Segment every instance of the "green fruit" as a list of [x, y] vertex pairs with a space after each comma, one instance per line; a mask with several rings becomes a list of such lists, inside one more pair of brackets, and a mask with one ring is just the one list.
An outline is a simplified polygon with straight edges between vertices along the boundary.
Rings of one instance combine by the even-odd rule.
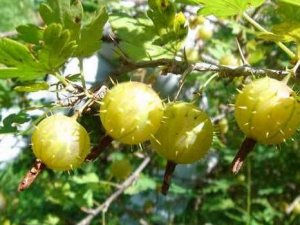
[[237, 57], [236, 59], [233, 55], [229, 54], [226, 54], [225, 56], [224, 54], [220, 60], [220, 65], [229, 66], [237, 66], [238, 64], [238, 62]]
[[192, 163], [203, 157], [207, 152], [211, 146], [213, 134], [213, 127], [208, 115], [192, 103], [177, 102], [168, 104], [165, 110], [164, 117], [167, 118], [163, 122], [159, 129], [151, 140], [151, 145], [157, 152], [168, 160], [178, 164], [185, 164]]
[[237, 97], [235, 105], [235, 116], [240, 129], [244, 132], [247, 137], [264, 144], [277, 144], [283, 142], [295, 133], [300, 121], [300, 104], [296, 99], [296, 95], [292, 89], [288, 87], [285, 83], [277, 80], [266, 77], [266, 78], [259, 79], [245, 86], [242, 91]]
[[155, 91], [149, 86], [143, 83], [135, 82], [124, 82], [116, 85], [109, 91], [101, 103], [100, 114], [101, 121], [107, 133], [114, 139], [126, 144], [138, 144], [150, 139], [153, 134], [158, 130], [163, 116], [163, 106], [161, 100]]
[[293, 212], [294, 215], [299, 215], [300, 213], [300, 203], [298, 203], [294, 208], [292, 212]]
[[54, 115], [47, 118], [40, 122], [33, 133], [32, 137], [32, 141], [33, 151], [37, 159], [39, 159], [48, 167], [55, 170], [66, 171], [78, 167], [83, 162], [90, 151], [90, 139], [88, 134], [86, 130], [73, 118], [65, 116], [59, 115]]
[[202, 25], [204, 24], [206, 19], [204, 17], [200, 16], [191, 16], [189, 19], [189, 25], [191, 29], [195, 29], [198, 25]]
[[244, 184], [246, 179], [245, 175], [241, 174], [237, 176], [237, 182], [240, 184]]
[[132, 172], [132, 168], [130, 162], [127, 160], [117, 160], [112, 163], [110, 167], [110, 171], [113, 176], [120, 179], [124, 179], [128, 177], [131, 173]]
[[194, 63], [199, 61], [200, 57], [199, 51], [192, 48], [186, 50], [186, 55], [189, 62]]
[[200, 39], [204, 40], [208, 40], [212, 37], [213, 33], [212, 29], [206, 26], [203, 26], [199, 29], [198, 34]]
[[225, 118], [224, 118], [220, 120], [218, 124], [219, 126], [219, 128], [220, 134], [224, 134], [227, 133], [229, 127], [228, 124], [228, 120]]

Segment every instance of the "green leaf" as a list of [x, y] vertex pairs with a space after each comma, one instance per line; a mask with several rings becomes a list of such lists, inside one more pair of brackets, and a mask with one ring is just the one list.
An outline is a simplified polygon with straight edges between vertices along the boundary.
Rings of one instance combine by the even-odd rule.
[[201, 0], [176, 0], [175, 3], [179, 3], [187, 5], [200, 5]]
[[42, 90], [48, 90], [50, 86], [49, 85], [47, 82], [37, 82], [33, 83], [30, 83], [26, 85], [18, 86], [17, 85], [14, 89], [15, 91], [24, 92], [36, 92]]
[[285, 23], [286, 22], [300, 22], [300, 7], [291, 4], [285, 3], [280, 3], [278, 9], [277, 8], [278, 13]]
[[278, 1], [283, 2], [295, 5], [300, 6], [300, 2], [296, 0], [280, 0]]
[[198, 14], [206, 16], [210, 15], [214, 15], [218, 17], [222, 17], [231, 16], [239, 14], [243, 12], [251, 7], [257, 7], [265, 2], [265, 0], [200, 0], [200, 4], [204, 5], [204, 7], [199, 10]]
[[21, 113], [17, 114], [11, 114], [4, 119], [3, 122], [3, 126], [1, 127], [0, 125], [0, 134], [9, 133], [13, 133], [18, 132], [16, 125], [19, 125], [27, 122], [31, 120], [31, 119], [28, 114], [24, 113]]
[[6, 38], [0, 40], [0, 64], [6, 65], [8, 67], [0, 67], [0, 79], [14, 78], [18, 78], [20, 80], [32, 80], [40, 77], [45, 75], [45, 71], [43, 67], [29, 50], [26, 46], [13, 40]]
[[74, 56], [81, 57], [89, 56], [90, 55], [97, 51], [101, 47], [102, 43], [101, 39], [103, 35], [103, 28], [108, 19], [108, 15], [106, 11], [105, 7], [102, 7], [95, 15], [91, 22], [87, 25], [82, 28], [80, 32], [80, 36], [78, 42], [77, 41], [78, 46], [74, 54]]
[[141, 175], [137, 181], [133, 186], [131, 186], [125, 190], [124, 194], [134, 195], [143, 191], [149, 190], [155, 190], [156, 188], [156, 181], [151, 178], [145, 175]]
[[81, 24], [83, 16], [83, 10], [81, 2], [77, 0], [73, 2], [72, 6], [70, 3], [70, 0], [47, 0], [47, 4], [41, 4], [40, 7], [39, 11], [42, 18], [47, 25], [49, 25], [53, 23], [58, 23], [62, 25], [64, 29], [68, 29], [70, 33], [71, 40], [75, 40], [79, 37], [78, 36], [81, 26]]
[[28, 43], [29, 43], [33, 44], [38, 45], [40, 40], [42, 40], [43, 36], [43, 34], [44, 30], [41, 28], [37, 26], [32, 24], [27, 24], [29, 25], [22, 25], [17, 27], [16, 30], [17, 30], [19, 34], [18, 37], [22, 40]]
[[300, 22], [297, 23], [293, 22], [284, 22], [273, 27], [272, 32], [274, 33], [263, 34], [259, 34], [258, 37], [265, 40], [270, 41], [277, 42], [281, 41], [282, 42], [296, 42], [296, 43], [300, 42]]
[[120, 48], [128, 55], [135, 60], [145, 60], [161, 58], [173, 58], [176, 53], [172, 45], [161, 45], [160, 38], [157, 34], [156, 30], [152, 23], [148, 18], [142, 17], [135, 19], [130, 16], [126, 14], [120, 13], [116, 13], [109, 16], [109, 20], [112, 27], [117, 36], [117, 37], [121, 39]]
[[70, 40], [70, 34], [69, 30], [63, 30], [63, 27], [59, 24], [55, 24], [53, 23], [47, 27], [44, 33], [43, 41], [44, 43], [41, 50], [38, 53], [38, 58], [48, 71], [53, 71], [57, 69], [61, 66], [71, 57], [73, 53], [76, 48], [76, 42]]
[[96, 183], [99, 183], [99, 176], [98, 178], [97, 174], [93, 173], [87, 173], [89, 174], [85, 174], [81, 176], [74, 176], [72, 177], [72, 181], [78, 184]]

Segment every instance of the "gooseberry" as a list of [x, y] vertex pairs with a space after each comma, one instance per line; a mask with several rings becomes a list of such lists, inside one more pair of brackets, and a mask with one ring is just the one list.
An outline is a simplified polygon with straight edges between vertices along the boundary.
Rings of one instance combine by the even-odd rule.
[[213, 127], [208, 115], [192, 103], [178, 102], [174, 103], [169, 103], [166, 107], [164, 115], [165, 119], [160, 127], [151, 140], [151, 144], [158, 154], [160, 154], [168, 160], [178, 164], [187, 164], [195, 162], [204, 156], [210, 148], [213, 135]]
[[237, 66], [238, 64], [238, 59], [232, 55], [230, 54], [226, 54], [222, 56], [219, 62], [221, 64], [219, 65], [230, 66]]
[[256, 142], [259, 142], [265, 144], [278, 144], [284, 142], [295, 133], [300, 121], [300, 103], [296, 100], [296, 95], [292, 89], [288, 87], [285, 81], [280, 81], [267, 77], [259, 79], [245, 86], [241, 92], [237, 97], [235, 105], [235, 118], [240, 128], [247, 137], [244, 141], [231, 166], [234, 173], [238, 172], [247, 156], [255, 146]]
[[246, 136], [258, 142], [265, 144], [278, 144], [283, 142], [295, 133], [300, 121], [300, 103], [297, 101], [295, 92], [283, 82], [267, 77], [259, 79], [245, 86], [242, 91], [237, 97], [235, 105], [235, 116], [240, 129], [244, 132]]
[[203, 26], [199, 29], [198, 34], [199, 38], [203, 40], [208, 40], [212, 37], [213, 33], [212, 29], [206, 26]]
[[171, 178], [177, 164], [187, 164], [195, 162], [204, 156], [208, 151], [212, 143], [213, 131], [213, 127], [208, 115], [192, 103], [178, 102], [173, 103], [169, 103], [166, 107], [164, 114], [165, 119], [159, 129], [151, 139], [151, 146], [155, 149], [157, 153], [164, 157], [168, 160], [165, 171], [164, 179], [162, 187], [162, 194], [167, 195], [171, 180]]
[[149, 86], [143, 83], [137, 82], [126, 82], [115, 85], [107, 94], [102, 101], [100, 109], [100, 117], [104, 128], [109, 135], [116, 140], [126, 144], [138, 144], [150, 139], [153, 134], [158, 130], [163, 116], [163, 106], [161, 100], [155, 91]]
[[124, 179], [129, 176], [132, 171], [132, 168], [129, 160], [124, 159], [122, 160], [117, 160], [112, 163], [110, 167], [110, 171], [113, 176], [120, 179]]
[[90, 151], [90, 139], [88, 134], [86, 130], [73, 118], [61, 115], [55, 115], [48, 117], [40, 122], [33, 133], [32, 138], [32, 144], [33, 152], [38, 159], [39, 159], [48, 167], [55, 170], [66, 171], [77, 167], [81, 165]]

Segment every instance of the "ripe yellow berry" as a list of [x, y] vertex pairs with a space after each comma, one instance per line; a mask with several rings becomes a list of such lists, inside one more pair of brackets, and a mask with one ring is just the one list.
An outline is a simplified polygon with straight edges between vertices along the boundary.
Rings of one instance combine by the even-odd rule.
[[151, 140], [151, 145], [157, 152], [168, 160], [178, 164], [188, 164], [197, 161], [205, 155], [211, 146], [213, 134], [213, 127], [208, 115], [192, 103], [177, 102], [175, 103], [171, 103], [167, 105], [164, 115], [165, 119], [159, 129]]
[[110, 171], [113, 176], [120, 179], [124, 179], [128, 177], [132, 171], [132, 168], [130, 162], [128, 160], [124, 159], [125, 160], [118, 160], [113, 162], [110, 167]]
[[90, 139], [88, 134], [86, 130], [73, 118], [65, 116], [59, 115], [54, 115], [47, 118], [40, 122], [33, 133], [32, 138], [32, 145], [35, 156], [39, 159], [48, 167], [55, 170], [66, 171], [77, 167], [83, 162], [90, 151]]
[[163, 116], [163, 106], [160, 98], [154, 90], [146, 84], [137, 82], [124, 82], [116, 85], [109, 91], [103, 100], [100, 109], [100, 115], [101, 121], [107, 133], [114, 139], [126, 144], [138, 144], [147, 140], [158, 130]]
[[259, 79], [245, 86], [242, 91], [237, 97], [235, 105], [235, 115], [238, 125], [247, 137], [264, 144], [277, 144], [283, 142], [295, 133], [300, 121], [300, 104], [297, 100], [294, 91], [286, 85], [286, 83], [267, 77], [265, 78]]
[[209, 40], [213, 35], [213, 30], [210, 28], [206, 26], [203, 26], [199, 29], [198, 34], [199, 38], [203, 40]]

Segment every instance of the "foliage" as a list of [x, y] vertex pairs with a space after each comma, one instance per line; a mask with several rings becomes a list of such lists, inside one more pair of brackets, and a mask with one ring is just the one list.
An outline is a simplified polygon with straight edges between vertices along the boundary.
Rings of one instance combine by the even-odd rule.
[[[11, 152], [16, 148], [21, 149], [20, 154], [11, 161], [0, 162], [0, 224], [11, 225], [53, 225], [76, 224], [115, 193], [127, 181], [127, 177], [113, 175], [111, 167], [116, 162], [125, 162], [128, 170], [134, 172], [148, 155], [152, 159], [135, 181], [126, 188], [118, 198], [107, 205], [103, 213], [97, 214], [90, 224], [154, 224], [211, 224], [215, 225], [240, 224], [293, 225], [300, 224], [300, 215], [296, 213], [286, 214], [287, 208], [299, 194], [300, 174], [297, 170], [300, 166], [299, 134], [277, 146], [257, 144], [238, 176], [233, 175], [229, 169], [232, 160], [244, 137], [235, 120], [232, 106], [240, 89], [256, 76], [232, 73], [242, 62], [236, 40], [240, 43], [250, 70], [256, 68], [280, 71], [274, 78], [281, 80], [284, 74], [291, 74], [289, 84], [297, 94], [299, 90], [299, 71], [295, 65], [300, 60], [299, 41], [300, 6], [298, 1], [284, 0], [273, 1], [255, 0], [177, 0], [121, 1], [67, 0], [29, 1], [2, 0], [1, 5], [0, 32], [16, 30], [18, 35], [0, 39], [0, 127], [1, 143]], [[167, 161], [150, 150], [150, 141], [132, 146], [113, 141], [95, 161], [83, 163], [81, 167], [67, 172], [54, 171], [49, 169], [42, 171], [30, 188], [22, 193], [17, 192], [18, 183], [31, 167], [34, 159], [32, 152], [30, 136], [34, 127], [46, 116], [52, 114], [78, 115], [78, 121], [88, 132], [94, 150], [106, 134], [99, 118], [100, 99], [106, 92], [100, 88], [103, 83], [110, 87], [115, 80], [119, 82], [132, 80], [152, 84], [161, 97], [189, 102], [199, 105], [213, 120], [215, 133], [209, 153], [199, 161], [186, 165], [177, 165], [167, 198], [161, 195], [160, 190]], [[98, 74], [103, 77], [95, 79], [91, 88], [85, 80], [90, 79], [90, 74], [84, 74], [83, 59], [93, 55], [99, 58]], [[208, 24], [213, 31], [213, 38], [204, 40], [194, 35]], [[65, 74], [69, 60], [78, 58], [80, 73]], [[205, 16], [205, 21], [194, 24], [195, 31], [189, 27], [187, 21], [198, 14]], [[191, 63], [185, 51], [187, 47], [197, 51], [196, 58], [191, 61], [200, 63], [200, 68]], [[235, 65], [223, 66], [218, 65], [225, 55], [237, 59]], [[22, 142], [21, 146], [9, 147], [11, 140]], [[210, 69], [202, 70], [203, 62], [210, 65]], [[0, 158], [6, 154], [1, 148]], [[42, 21], [38, 21], [36, 14], [40, 15]], [[106, 67], [113, 68], [108, 73]]]

